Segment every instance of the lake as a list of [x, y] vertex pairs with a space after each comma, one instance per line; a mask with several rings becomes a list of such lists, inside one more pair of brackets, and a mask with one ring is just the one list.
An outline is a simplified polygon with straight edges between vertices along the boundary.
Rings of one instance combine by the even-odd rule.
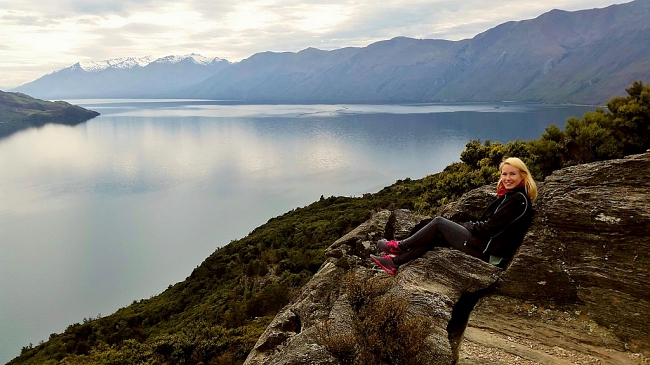
[[457, 160], [470, 139], [501, 141], [537, 139], [551, 123], [563, 127], [568, 117], [581, 115], [594, 107], [506, 103], [387, 105], [238, 105], [215, 101], [189, 100], [70, 100], [102, 115], [78, 126], [49, 125], [21, 131], [0, 139], [0, 364], [18, 355], [21, 347], [47, 339], [50, 333], [60, 333], [69, 325], [100, 314], [106, 316], [136, 300], [149, 297], [186, 278], [192, 270], [219, 247], [244, 236], [269, 219], [327, 196], [357, 196], [378, 190], [406, 177], [417, 179], [437, 172]]

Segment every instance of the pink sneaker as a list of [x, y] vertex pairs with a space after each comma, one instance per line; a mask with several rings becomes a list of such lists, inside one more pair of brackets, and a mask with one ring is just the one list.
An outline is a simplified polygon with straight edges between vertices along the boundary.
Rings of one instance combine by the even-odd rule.
[[381, 256], [383, 257], [376, 256], [371, 254], [370, 257], [375, 263], [381, 267], [384, 271], [390, 275], [395, 275], [396, 272], [398, 267], [399, 266], [395, 265], [391, 257], [389, 256]]
[[378, 241], [377, 242], [377, 246], [383, 251], [388, 254], [398, 255], [404, 252], [404, 251], [399, 248], [398, 241], [394, 240], [388, 241], [386, 239], [382, 239]]

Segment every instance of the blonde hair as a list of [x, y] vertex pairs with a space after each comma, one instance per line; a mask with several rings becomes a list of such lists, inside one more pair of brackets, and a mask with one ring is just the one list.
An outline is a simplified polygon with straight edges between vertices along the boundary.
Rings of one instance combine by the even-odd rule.
[[[499, 166], [499, 171], [501, 172], [503, 165], [509, 165], [514, 167], [519, 171], [522, 176], [525, 183], [525, 187], [526, 193], [531, 200], [535, 200], [537, 196], [537, 187], [535, 182], [531, 175], [531, 174], [525, 163], [520, 159], [515, 157], [511, 157], [503, 160], [503, 161]], [[501, 187], [502, 183], [500, 178], [497, 184], [497, 190]]]

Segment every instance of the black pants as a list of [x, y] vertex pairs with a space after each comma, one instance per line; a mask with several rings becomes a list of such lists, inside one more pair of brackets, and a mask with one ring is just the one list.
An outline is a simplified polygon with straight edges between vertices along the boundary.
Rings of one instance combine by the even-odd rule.
[[436, 217], [431, 221], [411, 236], [398, 242], [400, 247], [405, 252], [395, 257], [393, 260], [395, 264], [399, 265], [420, 257], [435, 247], [451, 247], [483, 260], [487, 260], [487, 256], [472, 248], [465, 245], [468, 240], [474, 239], [470, 231], [461, 225], [442, 217]]

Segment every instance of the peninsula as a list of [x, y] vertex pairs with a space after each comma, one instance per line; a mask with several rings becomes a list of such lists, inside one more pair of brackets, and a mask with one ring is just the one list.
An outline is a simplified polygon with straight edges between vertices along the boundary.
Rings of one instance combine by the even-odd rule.
[[49, 123], [53, 123], [69, 125], [76, 125], [98, 116], [98, 112], [88, 110], [78, 106], [70, 104], [64, 101], [47, 101], [36, 99], [23, 93], [6, 92], [0, 91], [0, 138], [10, 135], [18, 131], [32, 127], [39, 127]]

